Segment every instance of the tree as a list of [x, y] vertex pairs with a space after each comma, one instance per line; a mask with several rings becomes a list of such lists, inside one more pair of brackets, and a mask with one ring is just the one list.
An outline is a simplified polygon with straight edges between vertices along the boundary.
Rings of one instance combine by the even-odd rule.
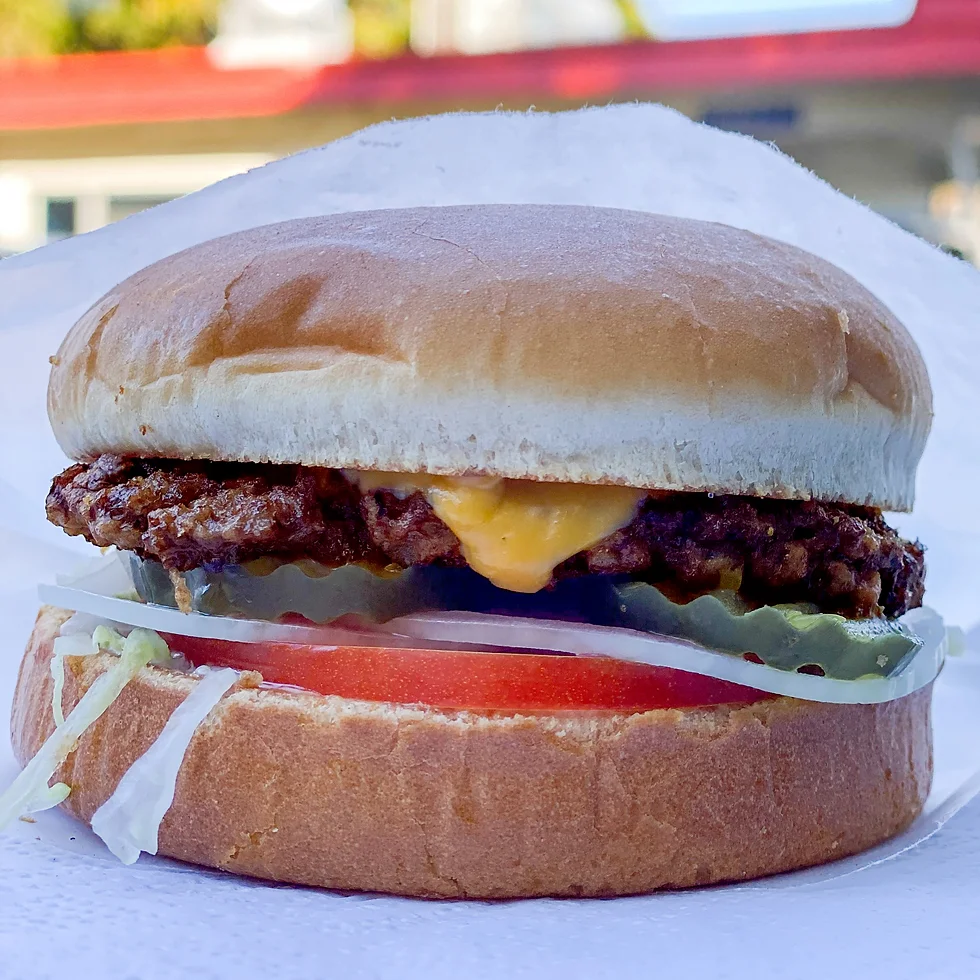
[[70, 52], [150, 48], [174, 44], [205, 44], [214, 36], [220, 0], [0, 0], [0, 57], [27, 57]]
[[108, 50], [154, 48], [169, 45], [187, 45], [204, 44], [213, 38], [217, 25], [217, 17], [220, 0], [110, 0], [110, 2], [92, 4], [72, 17], [75, 27], [73, 50]]
[[61, 50], [71, 41], [72, 25], [62, 0], [0, 0], [0, 58], [39, 56]]
[[370, 58], [381, 58], [400, 53], [408, 48], [410, 28], [410, 0], [348, 0], [354, 19], [354, 43], [357, 54]]
[[[222, 0], [0, 0], [0, 57], [23, 57], [72, 52], [154, 48], [169, 45], [198, 45], [208, 43], [215, 35]], [[410, 0], [347, 0], [354, 16], [355, 50], [364, 57], [387, 57], [406, 50], [409, 42], [410, 18]], [[634, 0], [609, 0], [619, 8], [629, 37], [646, 36]]]

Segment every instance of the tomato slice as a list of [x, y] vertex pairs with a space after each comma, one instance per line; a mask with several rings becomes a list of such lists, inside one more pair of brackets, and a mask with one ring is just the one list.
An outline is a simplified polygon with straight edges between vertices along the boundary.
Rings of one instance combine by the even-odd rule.
[[397, 648], [245, 643], [167, 635], [168, 645], [196, 665], [223, 666], [260, 672], [265, 681], [295, 686], [319, 693], [360, 700], [486, 711], [528, 710], [603, 709], [632, 712], [660, 708], [680, 708], [729, 703], [748, 703], [772, 697], [765, 692], [682, 670], [631, 663], [614, 659], [527, 653], [501, 653]]

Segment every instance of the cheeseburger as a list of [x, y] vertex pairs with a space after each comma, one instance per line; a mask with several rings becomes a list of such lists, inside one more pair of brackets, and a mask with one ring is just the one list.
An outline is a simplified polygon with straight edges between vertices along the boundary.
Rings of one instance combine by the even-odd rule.
[[214, 239], [153, 264], [113, 289], [79, 320], [52, 359], [48, 413], [59, 444], [76, 462], [54, 479], [46, 504], [48, 520], [106, 550], [93, 568], [40, 590], [44, 601], [21, 668], [12, 714], [13, 747], [25, 769], [0, 801], [0, 821], [58, 804], [92, 827], [125, 862], [145, 851], [274, 881], [422, 896], [616, 895], [752, 878], [841, 858], [894, 836], [919, 814], [932, 779], [930, 695], [945, 650], [942, 623], [923, 606], [923, 549], [889, 527], [881, 512], [911, 509], [915, 472], [931, 423], [931, 391], [913, 340], [887, 308], [843, 271], [797, 248], [721, 224], [597, 207], [503, 205], [384, 210], [289, 221]]

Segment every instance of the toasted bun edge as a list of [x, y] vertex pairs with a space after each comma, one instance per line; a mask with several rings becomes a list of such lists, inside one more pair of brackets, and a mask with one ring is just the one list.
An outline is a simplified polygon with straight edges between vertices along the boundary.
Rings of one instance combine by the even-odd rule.
[[[832, 860], [867, 848], [901, 831], [919, 814], [931, 784], [932, 764], [929, 687], [898, 701], [875, 705], [829, 705], [779, 698], [749, 705], [622, 715], [596, 712], [489, 716], [408, 706], [373, 704], [280, 689], [239, 686], [226, 696], [195, 734], [180, 770], [174, 802], [160, 827], [159, 854], [274, 881], [408, 895], [482, 898], [557, 895], [616, 895], [753, 878]], [[86, 823], [111, 793], [125, 771], [150, 746], [196, 679], [174, 671], [147, 667], [87, 733], [58, 775], [73, 788], [64, 808]], [[52, 731], [50, 662], [53, 641], [69, 612], [43, 607], [24, 656], [13, 705], [12, 734], [16, 756], [25, 764]], [[66, 714], [112, 660], [108, 655], [69, 659], [63, 705]]]
[[578, 206], [487, 205], [360, 212], [289, 221], [202, 243], [150, 266], [109, 291], [73, 328], [55, 358], [49, 390], [49, 413], [58, 442], [69, 456], [84, 460], [102, 453], [290, 463], [342, 468], [461, 474], [832, 500], [905, 511], [912, 506], [915, 470], [931, 423], [931, 392], [923, 361], [908, 332], [883, 304], [844, 271], [795, 247], [724, 225], [638, 212]]

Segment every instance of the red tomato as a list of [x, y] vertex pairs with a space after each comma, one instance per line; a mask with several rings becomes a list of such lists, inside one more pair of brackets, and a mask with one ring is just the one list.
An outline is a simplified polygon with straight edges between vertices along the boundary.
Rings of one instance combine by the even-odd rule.
[[492, 653], [364, 647], [311, 646], [285, 643], [256, 644], [168, 635], [166, 639], [171, 648], [187, 657], [195, 665], [223, 666], [260, 672], [265, 681], [291, 685], [320, 693], [361, 700], [477, 710], [525, 710], [602, 709], [624, 711], [690, 707], [726, 703], [749, 703], [773, 696], [741, 685], [679, 670], [608, 659], [528, 653]]

